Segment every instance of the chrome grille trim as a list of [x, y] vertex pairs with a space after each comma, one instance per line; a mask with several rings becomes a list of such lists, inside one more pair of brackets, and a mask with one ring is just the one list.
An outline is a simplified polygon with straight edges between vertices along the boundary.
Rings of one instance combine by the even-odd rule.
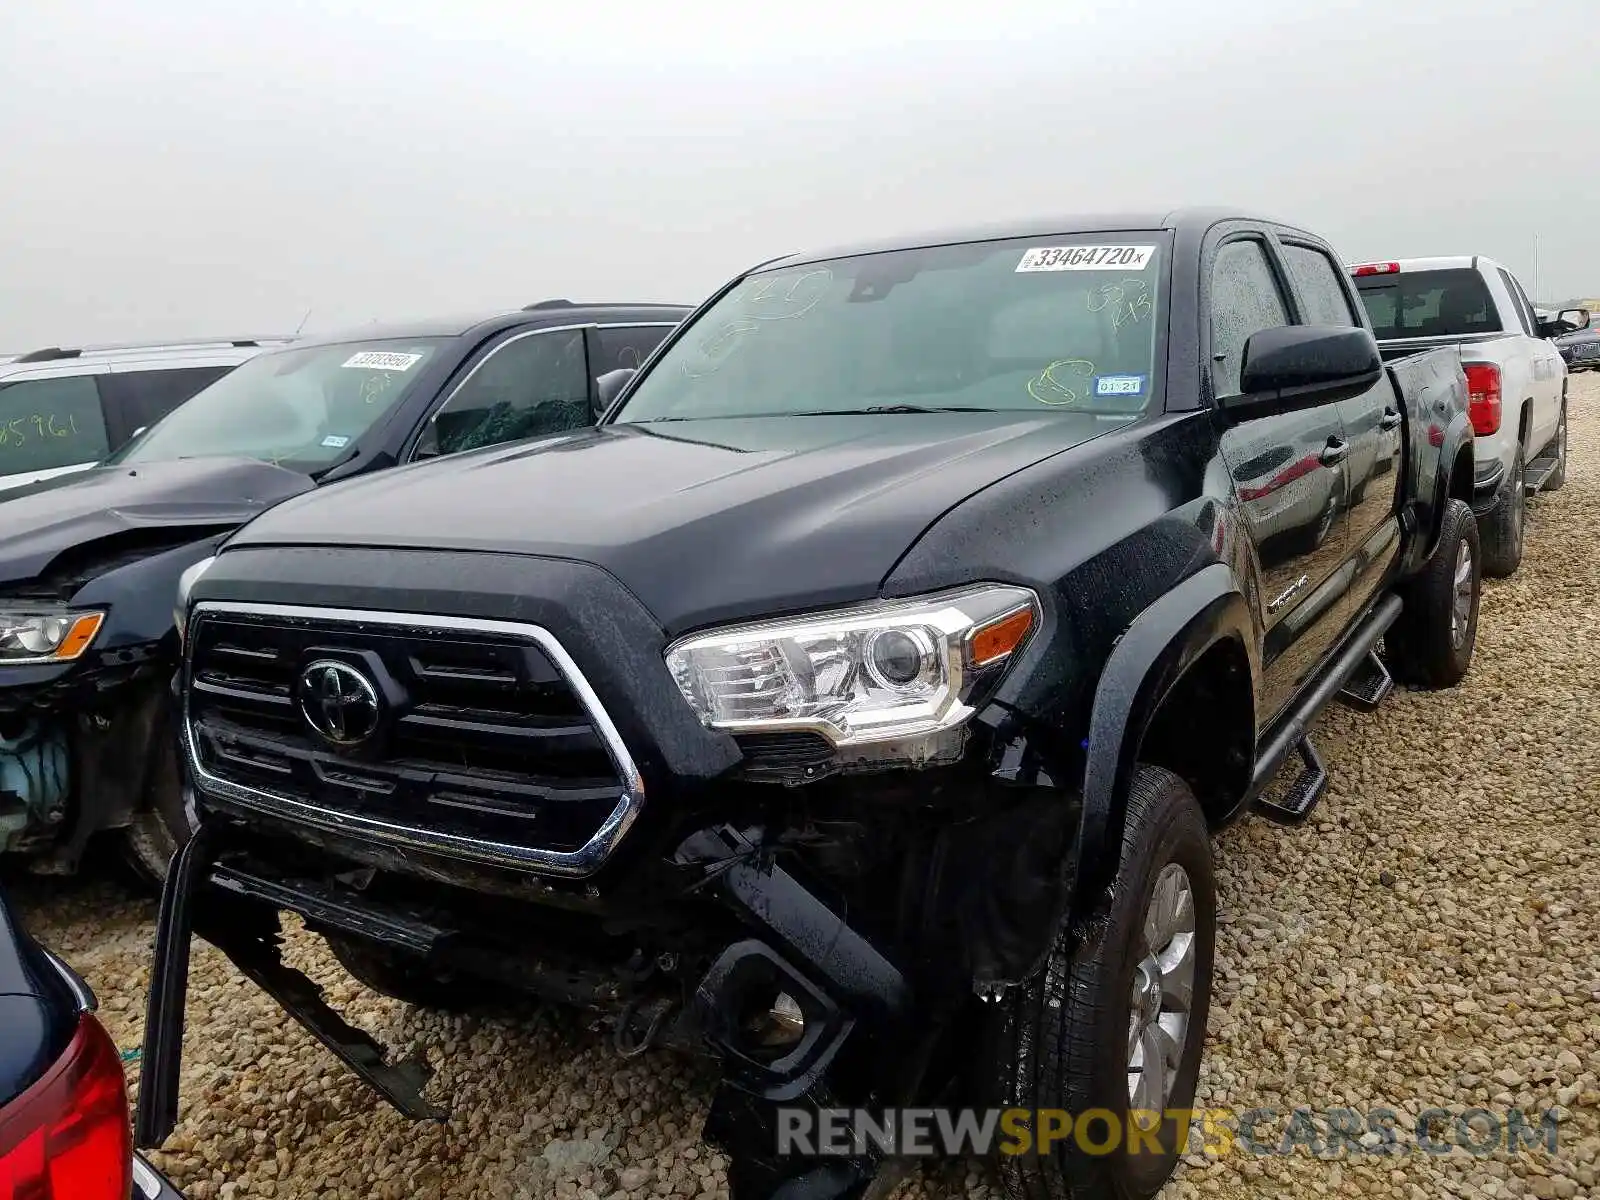
[[622, 786], [617, 804], [588, 841], [576, 850], [561, 851], [455, 835], [344, 812], [211, 775], [202, 765], [189, 706], [194, 636], [188, 637], [184, 661], [183, 745], [193, 780], [220, 807], [285, 819], [327, 832], [390, 847], [399, 847], [516, 870], [572, 878], [590, 876], [602, 866], [637, 818], [645, 799], [643, 778], [615, 726], [585, 676], [556, 638], [543, 627], [526, 623], [413, 613], [199, 600], [191, 609], [190, 626], [195, 629], [207, 613], [353, 626], [379, 625], [422, 633], [487, 633], [531, 642], [549, 657], [577, 698], [608, 753]]

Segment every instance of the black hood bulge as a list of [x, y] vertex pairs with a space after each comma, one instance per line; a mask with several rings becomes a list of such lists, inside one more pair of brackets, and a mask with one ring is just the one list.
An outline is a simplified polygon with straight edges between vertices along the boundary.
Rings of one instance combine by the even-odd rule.
[[0, 494], [0, 583], [38, 579], [61, 554], [92, 542], [166, 529], [194, 529], [196, 537], [242, 524], [280, 501], [315, 486], [308, 476], [250, 458], [198, 458], [129, 466], [98, 467]]
[[1012, 472], [1118, 427], [1121, 422], [1090, 414], [1029, 412], [834, 415], [606, 426], [544, 441], [459, 456], [340, 483], [280, 507], [236, 534], [229, 546], [316, 545], [462, 550], [574, 559], [599, 565], [631, 589], [671, 634], [719, 620], [861, 600], [875, 595], [884, 575], [933, 521], [955, 504]]

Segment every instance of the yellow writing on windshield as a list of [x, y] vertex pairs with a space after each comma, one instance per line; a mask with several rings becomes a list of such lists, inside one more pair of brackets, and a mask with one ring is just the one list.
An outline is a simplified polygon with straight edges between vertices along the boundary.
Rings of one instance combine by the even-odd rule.
[[33, 413], [0, 422], [0, 448], [19, 447], [48, 439], [69, 439], [80, 435], [74, 414], [63, 418], [54, 414], [42, 413]]

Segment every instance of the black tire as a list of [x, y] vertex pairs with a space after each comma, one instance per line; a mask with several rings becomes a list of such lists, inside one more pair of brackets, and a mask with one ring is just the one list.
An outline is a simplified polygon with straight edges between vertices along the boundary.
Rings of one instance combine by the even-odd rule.
[[170, 862], [192, 836], [193, 828], [184, 800], [174, 726], [169, 717], [159, 723], [143, 804], [124, 831], [124, 854], [136, 874], [144, 881], [159, 888], [164, 883]]
[[466, 1013], [474, 1007], [471, 999], [478, 991], [462, 981], [443, 978], [427, 971], [420, 960], [414, 956], [345, 938], [328, 936], [326, 940], [334, 956], [350, 975], [371, 990], [415, 1007], [453, 1013]]
[[1556, 466], [1547, 478], [1542, 489], [1545, 493], [1559, 490], [1565, 483], [1568, 451], [1567, 402], [1563, 399], [1557, 431], [1555, 436], [1556, 450]]
[[[1386, 656], [1391, 672], [1400, 682], [1432, 690], [1458, 685], [1470, 669], [1474, 648], [1481, 592], [1480, 543], [1477, 522], [1469, 506], [1461, 500], [1449, 500], [1446, 505], [1439, 542], [1427, 564], [1402, 589], [1403, 611], [1384, 637]], [[1457, 577], [1464, 546], [1466, 555], [1467, 579], [1471, 591], [1466, 598], [1467, 612], [1459, 628], [1456, 623]]]
[[1494, 511], [1480, 526], [1482, 549], [1482, 573], [1495, 578], [1509, 577], [1518, 569], [1523, 556], [1526, 524], [1525, 467], [1524, 453], [1519, 444], [1501, 487]]
[[[1191, 893], [1193, 969], [1187, 1028], [1167, 1098], [1158, 1107], [1169, 1111], [1192, 1106], [1203, 1047], [1212, 976], [1216, 905], [1210, 843], [1203, 811], [1186, 783], [1163, 769], [1142, 764], [1135, 769], [1117, 883], [1109, 918], [1095, 943], [1068, 954], [1063, 934], [1036, 980], [1010, 991], [999, 1005], [985, 1011], [979, 1086], [997, 1108], [1064, 1109], [1075, 1117], [1097, 1107], [1115, 1113], [1123, 1135], [1110, 1153], [1086, 1154], [1074, 1136], [1055, 1143], [1048, 1154], [1000, 1155], [1000, 1170], [1007, 1194], [1017, 1200], [1069, 1196], [1082, 1200], [1142, 1200], [1155, 1195], [1171, 1173], [1188, 1131], [1178, 1121], [1163, 1119], [1156, 1134], [1161, 1149], [1128, 1153], [1133, 993], [1144, 952], [1146, 914], [1159, 877], [1172, 863], [1182, 868]], [[1105, 1142], [1108, 1128], [1091, 1122], [1091, 1144]]]

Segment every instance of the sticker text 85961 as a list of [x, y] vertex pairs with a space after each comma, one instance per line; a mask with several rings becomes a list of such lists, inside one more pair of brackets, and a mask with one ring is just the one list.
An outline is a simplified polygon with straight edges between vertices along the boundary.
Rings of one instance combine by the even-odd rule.
[[1015, 269], [1017, 273], [1089, 270], [1143, 270], [1156, 250], [1154, 246], [1079, 245], [1054, 247], [1033, 247], [1026, 251]]

